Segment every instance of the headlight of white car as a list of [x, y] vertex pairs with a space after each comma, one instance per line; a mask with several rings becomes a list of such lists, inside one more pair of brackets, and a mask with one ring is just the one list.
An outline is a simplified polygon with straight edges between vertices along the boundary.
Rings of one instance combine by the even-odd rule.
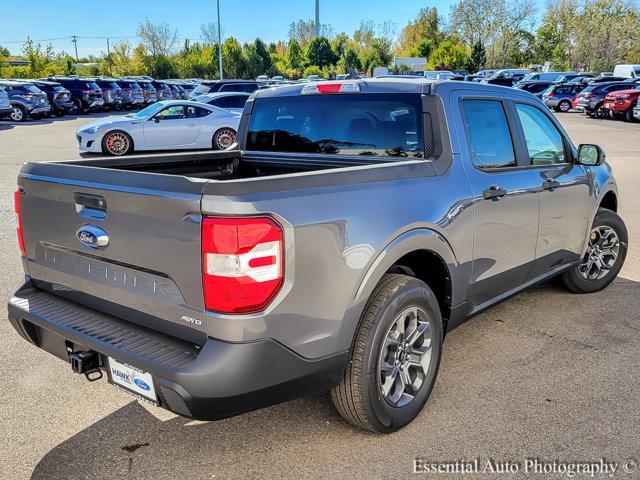
[[96, 133], [99, 128], [98, 126], [95, 126], [91, 127], [80, 130], [81, 133], [92, 134]]

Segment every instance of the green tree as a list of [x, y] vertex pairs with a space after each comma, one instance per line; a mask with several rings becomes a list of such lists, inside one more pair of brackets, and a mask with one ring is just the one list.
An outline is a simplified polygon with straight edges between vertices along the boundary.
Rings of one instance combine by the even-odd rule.
[[290, 67], [294, 69], [302, 69], [304, 61], [304, 55], [300, 46], [300, 45], [296, 39], [292, 38], [289, 42], [288, 47], [286, 58], [288, 62]]
[[416, 57], [426, 58], [428, 59], [431, 53], [435, 48], [434, 44], [431, 40], [425, 39], [414, 46], [413, 50], [411, 50], [409, 56]]
[[337, 60], [329, 42], [327, 38], [321, 36], [313, 38], [308, 46], [306, 54], [309, 65], [314, 65], [320, 67], [320, 68], [335, 64]]
[[454, 70], [463, 69], [467, 64], [469, 57], [469, 53], [467, 49], [462, 43], [449, 39], [445, 39], [440, 44], [432, 53], [430, 56], [427, 68], [431, 70], [439, 68], [446, 68]]
[[256, 38], [254, 42], [254, 46], [256, 54], [260, 57], [261, 63], [261, 72], [257, 75], [264, 74], [271, 76], [274, 74], [274, 68], [273, 63], [271, 59], [271, 54], [268, 49], [265, 43], [260, 39]]
[[[151, 56], [156, 57], [168, 57], [172, 54], [177, 42], [177, 30], [173, 29], [169, 24], [165, 23], [154, 24], [147, 18], [144, 23], [138, 23], [137, 35], [148, 50]], [[161, 62], [165, 62], [164, 58]]]
[[[436, 7], [421, 9], [416, 19], [410, 22], [401, 30], [397, 50], [400, 55], [407, 56], [417, 56], [427, 58], [429, 53], [443, 40], [445, 36], [444, 32], [439, 28], [442, 21]], [[419, 48], [424, 42], [428, 42], [428, 51], [427, 55], [419, 54], [420, 50], [424, 51], [425, 47]]]
[[304, 79], [311, 75], [315, 75], [322, 76], [323, 74], [322, 69], [315, 65], [310, 65], [304, 69], [303, 75]]
[[481, 41], [478, 41], [473, 44], [470, 54], [466, 67], [469, 72], [473, 73], [483, 69], [486, 62], [486, 54], [484, 46]]
[[245, 70], [244, 60], [242, 48], [237, 40], [232, 37], [228, 37], [223, 43], [222, 49], [223, 69], [224, 76], [227, 78], [241, 78]]
[[345, 53], [344, 58], [344, 62], [346, 67], [350, 67], [358, 71], [362, 70], [362, 62], [359, 56], [357, 51], [352, 47], [348, 47]]
[[10, 55], [10, 51], [7, 48], [0, 46], [0, 58], [5, 58], [9, 56]]

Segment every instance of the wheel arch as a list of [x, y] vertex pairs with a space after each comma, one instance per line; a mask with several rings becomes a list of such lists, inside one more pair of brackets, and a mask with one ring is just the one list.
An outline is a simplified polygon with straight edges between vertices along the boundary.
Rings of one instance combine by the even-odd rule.
[[449, 317], [451, 306], [462, 289], [456, 289], [456, 285], [460, 280], [459, 263], [451, 246], [442, 235], [431, 229], [422, 228], [406, 232], [398, 236], [384, 247], [370, 264], [357, 289], [354, 301], [363, 305], [369, 297], [380, 280], [386, 273], [401, 273], [415, 277], [425, 282], [434, 292], [438, 301], [442, 315], [444, 320]]
[[602, 197], [599, 203], [598, 208], [603, 208], [617, 213], [618, 207], [618, 201], [616, 192], [613, 190], [608, 190]]
[[213, 134], [211, 138], [212, 149], [213, 148], [217, 148], [216, 142], [215, 139], [218, 134], [219, 133], [223, 130], [230, 130], [233, 132], [236, 139], [235, 143], [237, 143], [237, 138], [238, 131], [232, 127], [227, 125], [225, 125], [216, 129]]

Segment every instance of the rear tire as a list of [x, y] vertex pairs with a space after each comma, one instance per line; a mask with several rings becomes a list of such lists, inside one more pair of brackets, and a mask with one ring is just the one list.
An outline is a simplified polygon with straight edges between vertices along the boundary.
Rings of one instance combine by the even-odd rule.
[[236, 132], [230, 128], [225, 127], [218, 130], [214, 135], [212, 139], [212, 148], [215, 150], [225, 150], [235, 143], [236, 137]]
[[102, 143], [102, 149], [103, 153], [114, 156], [121, 156], [130, 153], [133, 149], [133, 140], [126, 132], [119, 130], [115, 130], [107, 133], [104, 137]]
[[27, 117], [27, 113], [23, 107], [19, 105], [12, 106], [13, 110], [10, 116], [11, 120], [15, 121], [16, 122], [23, 122], [25, 121]]
[[562, 274], [560, 278], [567, 289], [575, 293], [593, 293], [604, 289], [615, 280], [623, 265], [626, 257], [628, 246], [628, 236], [626, 227], [623, 220], [613, 211], [600, 208], [594, 218], [588, 247], [580, 265]]
[[343, 418], [357, 427], [374, 432], [389, 433], [398, 430], [412, 421], [421, 411], [430, 396], [440, 363], [443, 334], [441, 313], [435, 295], [424, 282], [406, 275], [386, 274], [376, 287], [366, 304], [352, 346], [350, 360], [346, 366], [342, 380], [331, 390], [331, 397], [336, 408]]
[[635, 122], [636, 120], [633, 114], [634, 106], [631, 106], [630, 108], [625, 111], [623, 117], [625, 122]]
[[564, 100], [560, 101], [556, 109], [556, 110], [560, 112], [565, 113], [569, 112], [572, 106], [571, 104], [572, 103], [567, 100]]

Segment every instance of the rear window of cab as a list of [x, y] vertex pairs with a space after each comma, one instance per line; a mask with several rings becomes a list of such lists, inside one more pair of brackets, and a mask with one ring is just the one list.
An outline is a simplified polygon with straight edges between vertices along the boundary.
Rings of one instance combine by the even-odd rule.
[[254, 151], [288, 152], [359, 156], [423, 158], [423, 144], [421, 122], [422, 105], [419, 94], [369, 94], [304, 95], [288, 97], [268, 97], [256, 99], [248, 130], [246, 150]]

